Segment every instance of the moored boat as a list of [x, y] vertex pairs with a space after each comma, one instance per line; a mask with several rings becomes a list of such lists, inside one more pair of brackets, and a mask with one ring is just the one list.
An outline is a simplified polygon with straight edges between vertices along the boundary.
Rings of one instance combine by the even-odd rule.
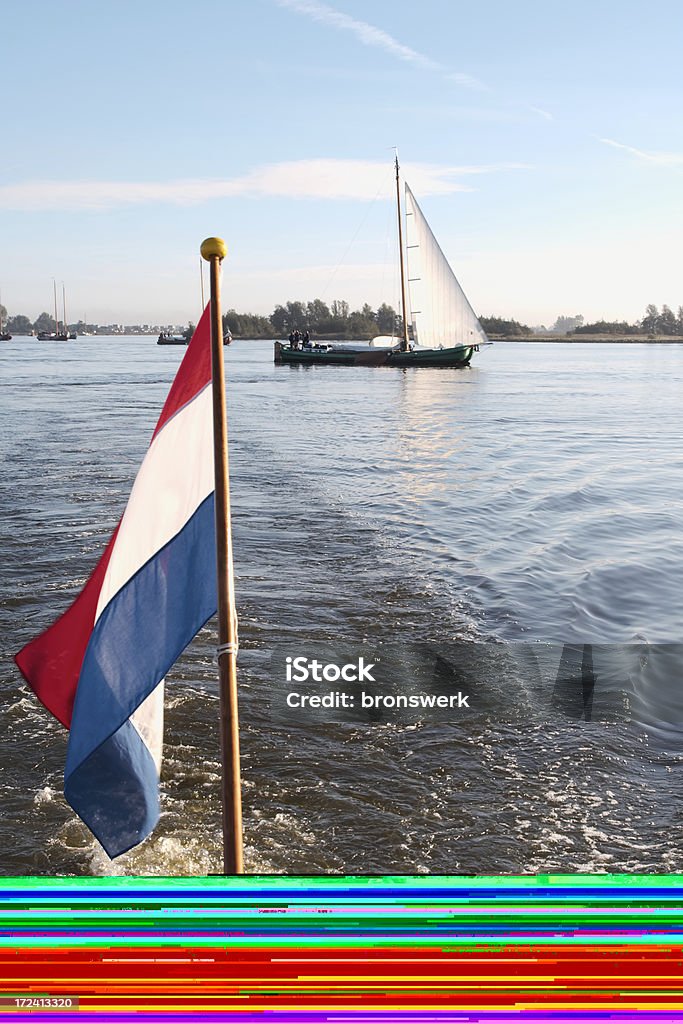
[[403, 335], [396, 344], [386, 344], [386, 338], [377, 338], [369, 346], [347, 345], [286, 346], [280, 342], [275, 342], [275, 362], [297, 364], [378, 365], [402, 367], [465, 367], [480, 346], [491, 344], [430, 228], [409, 186], [405, 183], [406, 250], [404, 254], [399, 165], [396, 157], [395, 169], [401, 287]]
[[[191, 333], [187, 337], [184, 335], [175, 335], [168, 331], [163, 331], [158, 335], [157, 345], [185, 345], [189, 344]], [[224, 331], [223, 344], [228, 346], [232, 341], [232, 335], [229, 329]]]
[[3, 330], [3, 308], [0, 295], [0, 340], [5, 341], [12, 340], [12, 335], [8, 332]]
[[169, 332], [160, 332], [157, 343], [159, 345], [188, 345], [188, 340], [183, 336], [173, 335]]
[[74, 332], [70, 332], [67, 325], [66, 318], [65, 293], [64, 284], [62, 285], [63, 295], [63, 322], [58, 319], [57, 303], [56, 282], [53, 278], [54, 306], [55, 318], [55, 331], [39, 331], [36, 336], [38, 340], [58, 341], [75, 340], [77, 336]]

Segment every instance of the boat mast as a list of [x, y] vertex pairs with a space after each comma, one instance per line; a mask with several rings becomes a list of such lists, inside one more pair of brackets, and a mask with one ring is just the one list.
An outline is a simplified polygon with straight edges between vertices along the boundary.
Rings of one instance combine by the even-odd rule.
[[63, 281], [62, 285], [63, 299], [63, 319], [64, 333], [68, 335], [67, 321], [65, 299], [65, 286]]
[[57, 306], [57, 301], [56, 282], [53, 277], [54, 306], [55, 316], [55, 334], [58, 335], [59, 333], [59, 326]]
[[398, 156], [396, 152], [395, 163], [396, 189], [398, 221], [399, 249], [401, 284], [402, 316], [403, 330], [403, 336], [401, 346], [401, 351], [407, 351], [409, 347], [408, 338], [407, 311], [405, 277], [404, 256], [402, 230], [400, 194], [399, 168]]

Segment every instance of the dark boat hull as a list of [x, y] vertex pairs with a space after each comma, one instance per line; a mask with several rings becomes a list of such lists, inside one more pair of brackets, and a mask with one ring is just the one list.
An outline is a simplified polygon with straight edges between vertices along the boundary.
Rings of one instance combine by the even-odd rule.
[[314, 347], [307, 349], [293, 349], [279, 342], [275, 342], [274, 363], [285, 363], [293, 365], [361, 365], [370, 366], [385, 365], [387, 356], [387, 350], [373, 348], [369, 346], [362, 348], [355, 348], [343, 346], [331, 346], [327, 349], [322, 348], [318, 350]]
[[275, 342], [274, 362], [278, 364], [307, 365], [391, 366], [404, 368], [411, 367], [450, 367], [455, 368], [468, 366], [477, 346], [457, 346], [450, 348], [401, 351], [392, 349], [357, 348], [341, 346], [331, 346], [328, 350], [304, 349], [292, 349], [280, 342]]
[[387, 360], [387, 365], [403, 367], [463, 367], [468, 365], [476, 348], [475, 346], [457, 346], [452, 348], [391, 352]]
[[[157, 345], [189, 345], [190, 338], [160, 334], [158, 338]], [[228, 333], [228, 334], [224, 336], [223, 345], [229, 345], [232, 341], [232, 335]]]
[[40, 332], [36, 335], [38, 340], [46, 340], [63, 341], [70, 340], [70, 336], [66, 333], [62, 332], [57, 333], [51, 332]]
[[12, 335], [8, 333], [4, 332], [0, 333], [0, 340], [5, 341], [12, 340]]

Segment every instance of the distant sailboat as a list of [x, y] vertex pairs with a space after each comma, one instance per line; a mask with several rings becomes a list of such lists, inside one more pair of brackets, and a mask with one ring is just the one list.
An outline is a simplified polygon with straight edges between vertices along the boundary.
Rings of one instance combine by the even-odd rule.
[[379, 365], [406, 367], [461, 367], [467, 366], [480, 345], [491, 344], [432, 232], [410, 188], [405, 184], [407, 243], [404, 253], [399, 165], [396, 157], [395, 166], [403, 324], [403, 336], [398, 342], [386, 336], [376, 337], [368, 346], [348, 345], [312, 345], [305, 348], [275, 342], [275, 362], [314, 364]]
[[0, 340], [5, 341], [11, 340], [12, 336], [9, 332], [3, 331], [3, 316], [2, 311], [3, 309], [0, 295]]
[[63, 310], [64, 318], [60, 327], [60, 320], [58, 319], [57, 300], [56, 282], [53, 278], [55, 332], [42, 331], [37, 334], [38, 340], [54, 340], [58, 341], [73, 340], [77, 337], [75, 333], [69, 333], [66, 321], [65, 293], [64, 284], [62, 285], [63, 295]]

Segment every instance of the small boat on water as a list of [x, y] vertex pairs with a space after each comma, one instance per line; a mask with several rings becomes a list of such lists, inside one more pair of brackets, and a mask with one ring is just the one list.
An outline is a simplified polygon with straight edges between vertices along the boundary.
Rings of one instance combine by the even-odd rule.
[[3, 330], [3, 308], [0, 295], [0, 340], [5, 341], [12, 340], [12, 335], [8, 332]]
[[63, 293], [63, 321], [58, 320], [56, 283], [53, 278], [54, 304], [56, 330], [52, 332], [46, 331], [41, 331], [37, 333], [37, 340], [60, 341], [75, 340], [77, 336], [74, 332], [70, 332], [67, 325], [65, 299], [65, 290], [64, 283], [62, 287]]
[[[185, 345], [189, 344], [191, 334], [188, 338], [183, 335], [174, 335], [167, 331], [162, 331], [159, 335], [157, 345]], [[230, 330], [224, 332], [223, 344], [227, 345], [231, 343], [232, 337]]]
[[275, 342], [274, 363], [310, 365], [349, 365], [415, 367], [463, 367], [468, 365], [473, 355], [482, 345], [491, 344], [432, 232], [409, 186], [405, 184], [406, 250], [404, 254], [399, 165], [396, 157], [395, 168], [402, 301], [403, 337], [392, 345], [391, 339], [377, 338], [366, 345], [327, 344], [311, 344], [304, 346]]
[[188, 345], [188, 339], [183, 336], [173, 335], [169, 332], [160, 332], [157, 343], [159, 345]]

